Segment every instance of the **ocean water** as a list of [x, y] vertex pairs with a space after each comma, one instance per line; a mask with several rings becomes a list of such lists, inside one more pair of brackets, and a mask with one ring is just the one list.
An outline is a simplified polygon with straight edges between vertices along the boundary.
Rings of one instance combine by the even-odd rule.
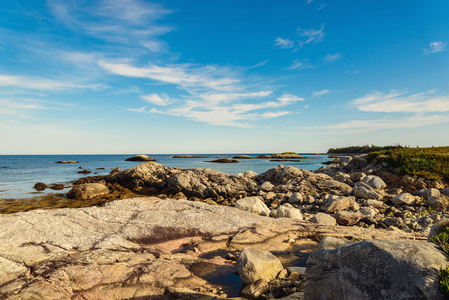
[[[124, 155], [0, 155], [0, 199], [21, 198], [27, 198], [52, 192], [57, 193], [65, 192], [69, 190], [56, 191], [49, 189], [38, 193], [33, 187], [38, 181], [46, 184], [67, 183], [85, 176], [106, 175], [114, 168], [118, 167], [122, 170], [136, 166], [143, 162], [124, 161], [133, 155], [126, 154]], [[177, 167], [185, 169], [192, 168], [208, 168], [231, 174], [236, 174], [251, 170], [259, 174], [279, 165], [288, 165], [307, 170], [313, 170], [323, 167], [322, 163], [330, 160], [327, 155], [312, 155], [308, 153], [299, 153], [307, 158], [298, 162], [274, 162], [267, 159], [239, 159], [240, 163], [224, 164], [207, 162], [219, 158], [231, 158], [237, 154], [193, 154], [202, 156], [206, 158], [172, 158], [172, 154], [162, 155], [151, 155], [158, 163], [170, 167]], [[71, 164], [57, 164], [56, 161], [74, 160], [80, 162]], [[79, 166], [93, 172], [86, 175], [77, 173], [81, 170]], [[254, 157], [262, 154], [245, 154]]]

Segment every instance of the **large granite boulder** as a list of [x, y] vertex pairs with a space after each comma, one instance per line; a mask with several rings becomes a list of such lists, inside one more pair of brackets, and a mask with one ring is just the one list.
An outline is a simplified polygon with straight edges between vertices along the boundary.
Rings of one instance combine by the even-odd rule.
[[354, 189], [353, 191], [355, 196], [364, 199], [373, 199], [378, 200], [382, 198], [382, 196], [371, 187], [365, 183], [361, 181], [355, 184]]
[[257, 184], [250, 178], [243, 176], [230, 175], [216, 170], [208, 169], [190, 169], [184, 170], [166, 167], [154, 162], [148, 162], [119, 172], [105, 179], [111, 182], [116, 182], [121, 185], [136, 191], [148, 194], [155, 194], [161, 192], [174, 195], [180, 192], [189, 197], [210, 198], [215, 198], [219, 196], [228, 197], [235, 197], [239, 195], [246, 195], [246, 193], [257, 189]]
[[287, 218], [303, 220], [303, 217], [299, 209], [296, 208], [286, 204], [287, 205], [282, 205], [277, 208], [276, 217], [279, 218]]
[[426, 299], [444, 299], [439, 290], [438, 272], [449, 265], [449, 260], [435, 244], [423, 242], [402, 242], [382, 240], [370, 240], [356, 243], [334, 249], [321, 249], [311, 254], [308, 259], [306, 273], [307, 281], [305, 289], [305, 299], [325, 299], [329, 300], [346, 299]]
[[247, 247], [241, 251], [237, 258], [237, 268], [243, 282], [249, 285], [259, 279], [264, 279], [268, 282], [276, 278], [277, 275], [284, 269], [281, 263], [278, 258], [269, 252], [256, 247]]
[[235, 207], [244, 210], [265, 216], [269, 216], [270, 212], [269, 208], [266, 205], [260, 198], [256, 197], [246, 197], [244, 198], [239, 200], [235, 203]]
[[70, 198], [78, 200], [85, 200], [93, 198], [98, 196], [102, 196], [105, 195], [109, 193], [109, 191], [108, 187], [102, 184], [98, 183], [85, 183], [87, 184], [82, 184], [74, 186], [68, 193], [67, 196]]
[[326, 201], [326, 202], [321, 208], [324, 212], [328, 213], [332, 213], [336, 212], [340, 210], [345, 210], [352, 207], [356, 203], [354, 197], [348, 197], [331, 195]]
[[365, 177], [361, 180], [361, 181], [369, 186], [374, 189], [382, 189], [387, 187], [386, 183], [379, 177], [374, 175], [369, 175]]

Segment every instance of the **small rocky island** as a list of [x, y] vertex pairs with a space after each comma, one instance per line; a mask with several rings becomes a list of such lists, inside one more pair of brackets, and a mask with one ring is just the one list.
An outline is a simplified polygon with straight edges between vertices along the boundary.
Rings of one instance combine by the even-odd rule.
[[[448, 257], [431, 238], [448, 226], [449, 184], [446, 180], [401, 173], [398, 167], [387, 163], [384, 156], [374, 157], [363, 154], [338, 157], [328, 166], [315, 171], [308, 171], [282, 165], [259, 174], [250, 171], [232, 175], [209, 169], [186, 169], [170, 168], [154, 162], [148, 162], [104, 176], [85, 177], [78, 180], [68, 195], [73, 203], [84, 203], [87, 207], [29, 211], [0, 216], [0, 298], [28, 299], [32, 298], [83, 299], [216, 299], [221, 298], [252, 299], [444, 299], [439, 284], [440, 270], [449, 267]], [[238, 279], [238, 287], [227, 284]], [[130, 195], [136, 195], [129, 199], [117, 200]]]

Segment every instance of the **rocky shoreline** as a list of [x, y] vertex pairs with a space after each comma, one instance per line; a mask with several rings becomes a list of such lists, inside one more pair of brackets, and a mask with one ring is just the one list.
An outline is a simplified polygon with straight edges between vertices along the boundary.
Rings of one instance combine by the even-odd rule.
[[[237, 297], [271, 299], [378, 299], [442, 299], [438, 286], [438, 270], [449, 265], [447, 258], [437, 246], [425, 241], [433, 225], [448, 217], [449, 191], [447, 182], [399, 175], [385, 164], [368, 163], [365, 155], [340, 157], [327, 167], [312, 172], [281, 165], [258, 175], [253, 172], [231, 175], [208, 169], [187, 169], [169, 168], [150, 161], [126, 170], [116, 170], [109, 176], [86, 177], [78, 180], [68, 195], [71, 201], [102, 204], [102, 207], [68, 208], [24, 212], [0, 216], [0, 227], [5, 228], [0, 235], [0, 299], [30, 299], [37, 296], [48, 299], [208, 299]], [[245, 288], [239, 291], [223, 284], [225, 278], [238, 278], [237, 271], [245, 284]], [[121, 200], [126, 195], [153, 196]], [[298, 254], [308, 258], [305, 268]], [[358, 279], [370, 276], [370, 282]]]

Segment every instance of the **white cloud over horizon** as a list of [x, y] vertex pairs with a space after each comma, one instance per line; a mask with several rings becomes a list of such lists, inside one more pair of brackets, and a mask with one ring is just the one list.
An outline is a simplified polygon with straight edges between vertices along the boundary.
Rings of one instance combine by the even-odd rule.
[[394, 129], [399, 129], [421, 127], [428, 126], [437, 125], [449, 122], [448, 117], [443, 115], [423, 116], [421, 115], [411, 116], [412, 117], [390, 119], [386, 118], [370, 120], [356, 120], [335, 124], [329, 126], [317, 127], [318, 129], [334, 130], [338, 131], [343, 130], [349, 133], [362, 133], [375, 131], [379, 130]]

